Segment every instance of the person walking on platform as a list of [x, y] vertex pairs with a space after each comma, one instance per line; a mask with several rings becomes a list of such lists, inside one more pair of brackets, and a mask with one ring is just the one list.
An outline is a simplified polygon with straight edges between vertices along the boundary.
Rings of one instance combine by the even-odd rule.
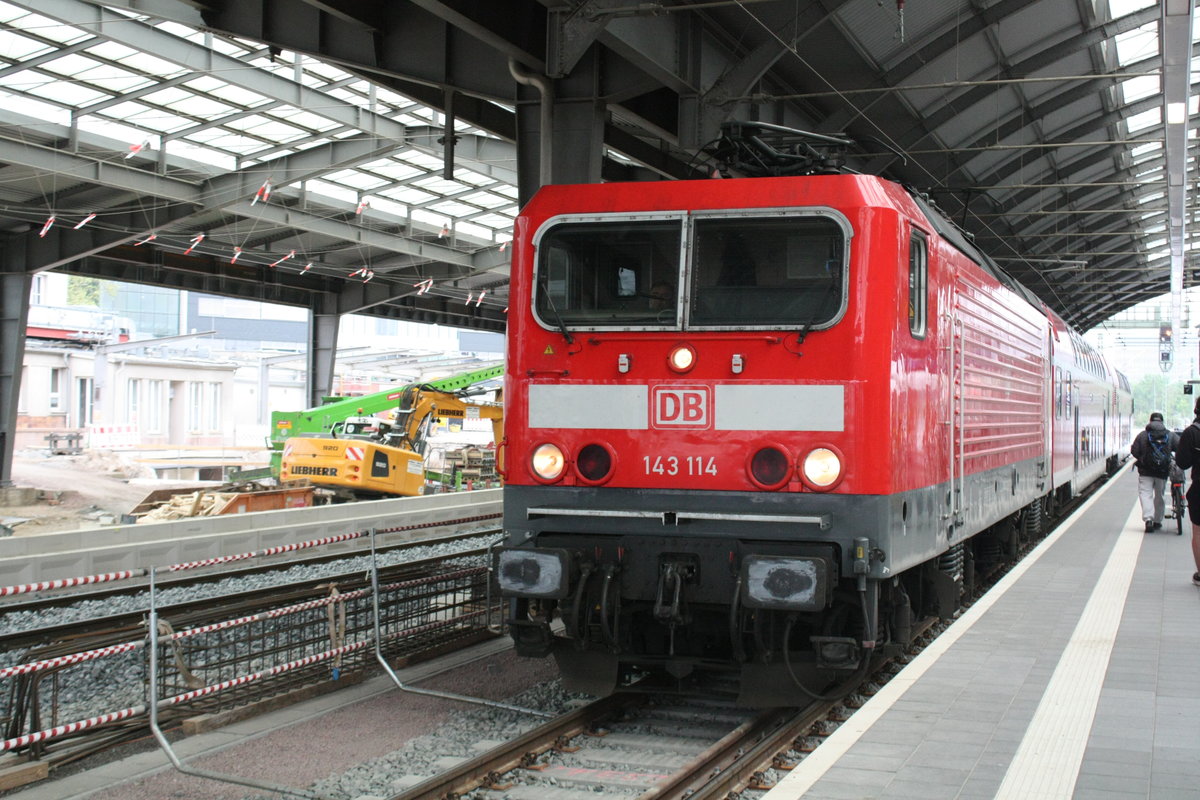
[[1136, 467], [1139, 474], [1139, 497], [1146, 533], [1161, 528], [1165, 510], [1164, 493], [1171, 466], [1172, 457], [1180, 438], [1165, 428], [1162, 413], [1155, 412], [1150, 415], [1149, 422], [1144, 430], [1138, 434], [1129, 450], [1136, 460]]
[[1183, 469], [1191, 468], [1191, 482], [1186, 495], [1189, 515], [1192, 525], [1192, 536], [1191, 547], [1196, 570], [1192, 578], [1192, 583], [1200, 587], [1200, 492], [1197, 482], [1200, 477], [1200, 399], [1198, 399], [1194, 409], [1197, 418], [1181, 433], [1176, 449], [1176, 464]]

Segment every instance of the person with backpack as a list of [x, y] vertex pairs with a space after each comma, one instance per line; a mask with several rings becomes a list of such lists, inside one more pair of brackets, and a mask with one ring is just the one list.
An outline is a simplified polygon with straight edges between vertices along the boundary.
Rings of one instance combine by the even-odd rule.
[[1200, 488], [1197, 482], [1200, 478], [1200, 399], [1197, 399], [1194, 410], [1197, 418], [1181, 433], [1176, 449], [1176, 461], [1178, 466], [1184, 469], [1192, 468], [1191, 483], [1186, 495], [1189, 517], [1192, 524], [1192, 536], [1191, 547], [1196, 569], [1191, 582], [1200, 587]]
[[1144, 430], [1138, 433], [1129, 450], [1136, 460], [1136, 468], [1139, 474], [1139, 497], [1146, 533], [1161, 528], [1165, 510], [1164, 493], [1174, 454], [1180, 438], [1165, 427], [1162, 413], [1153, 412]]

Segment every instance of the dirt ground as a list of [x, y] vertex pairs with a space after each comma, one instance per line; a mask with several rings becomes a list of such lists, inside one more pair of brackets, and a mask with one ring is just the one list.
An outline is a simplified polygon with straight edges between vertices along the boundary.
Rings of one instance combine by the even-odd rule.
[[13, 485], [19, 487], [29, 487], [41, 490], [43, 499], [35, 504], [18, 506], [0, 506], [0, 522], [11, 528], [15, 536], [32, 535], [97, 526], [105, 515], [118, 518], [127, 513], [153, 490], [161, 488], [190, 488], [205, 484], [192, 481], [167, 481], [154, 479], [152, 470], [137, 464], [129, 457], [110, 451], [87, 451], [79, 456], [47, 455], [45, 451], [32, 450], [15, 453], [13, 463]]

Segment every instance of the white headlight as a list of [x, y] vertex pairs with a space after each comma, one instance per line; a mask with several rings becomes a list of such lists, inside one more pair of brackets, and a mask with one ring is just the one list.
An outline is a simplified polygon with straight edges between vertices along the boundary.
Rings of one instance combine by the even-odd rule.
[[802, 468], [804, 477], [814, 488], [824, 488], [829, 487], [836, 483], [841, 476], [842, 464], [838, 454], [827, 448], [816, 448], [805, 457]]
[[503, 594], [524, 597], [562, 598], [566, 596], [567, 586], [567, 554], [560, 550], [548, 550], [506, 549], [498, 551], [496, 568], [498, 584]]
[[536, 448], [531, 458], [531, 466], [536, 475], [544, 480], [555, 480], [561, 476], [565, 467], [565, 456], [559, 447], [550, 443], [544, 443]]
[[668, 359], [669, 366], [674, 370], [678, 372], [685, 372], [689, 370], [694, 366], [696, 359], [696, 352], [687, 344], [675, 347], [670, 353]]

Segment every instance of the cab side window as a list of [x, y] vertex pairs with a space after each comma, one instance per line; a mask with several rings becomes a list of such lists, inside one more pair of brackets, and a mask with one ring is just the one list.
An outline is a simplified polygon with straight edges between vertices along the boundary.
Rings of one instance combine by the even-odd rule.
[[924, 233], [914, 230], [911, 235], [910, 242], [908, 280], [908, 317], [910, 332], [914, 338], [924, 338], [927, 331], [928, 260], [928, 250], [926, 237]]

